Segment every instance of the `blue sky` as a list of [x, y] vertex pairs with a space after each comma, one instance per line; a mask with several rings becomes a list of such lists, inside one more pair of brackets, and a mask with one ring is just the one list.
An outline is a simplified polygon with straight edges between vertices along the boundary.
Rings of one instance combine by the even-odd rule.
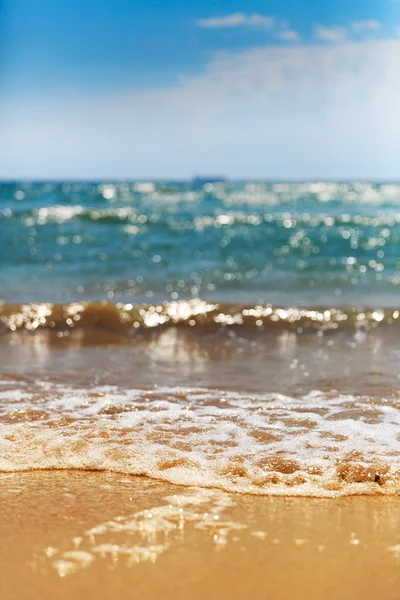
[[3, 142], [0, 152], [0, 177], [51, 178], [179, 178], [202, 172], [252, 178], [400, 178], [397, 170], [400, 132], [397, 104], [400, 99], [395, 67], [400, 59], [400, 1], [394, 0], [308, 0], [259, 0], [219, 2], [97, 0], [0, 0], [0, 120]]

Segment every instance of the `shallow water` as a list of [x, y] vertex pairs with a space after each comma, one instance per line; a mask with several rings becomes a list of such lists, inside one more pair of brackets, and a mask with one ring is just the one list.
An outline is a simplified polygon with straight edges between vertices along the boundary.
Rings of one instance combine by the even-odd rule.
[[99, 336], [94, 342], [74, 332], [66, 339], [57, 337], [55, 331], [3, 335], [0, 353], [3, 374], [0, 384], [0, 470], [7, 471], [42, 469], [96, 469], [148, 476], [179, 484], [215, 487], [229, 491], [257, 494], [331, 496], [354, 494], [396, 494], [400, 492], [398, 361], [397, 339], [381, 328], [360, 338], [347, 332], [320, 335], [310, 334], [252, 332], [239, 335], [228, 330], [201, 333], [171, 328], [111, 345]]
[[106, 470], [239, 493], [279, 495], [332, 496], [355, 494], [399, 494], [400, 488], [399, 311], [397, 305], [400, 186], [385, 184], [297, 184], [219, 183], [201, 187], [189, 183], [163, 184], [15, 184], [1, 184], [0, 228], [2, 299], [0, 310], [0, 470], [7, 472], [42, 469]]

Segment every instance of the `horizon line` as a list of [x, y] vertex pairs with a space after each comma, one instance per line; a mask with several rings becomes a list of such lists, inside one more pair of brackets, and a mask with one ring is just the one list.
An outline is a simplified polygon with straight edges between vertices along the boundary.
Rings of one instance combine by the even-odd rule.
[[173, 178], [151, 177], [106, 177], [102, 178], [94, 177], [53, 177], [36, 177], [32, 178], [24, 177], [0, 178], [0, 184], [25, 183], [111, 183], [119, 184], [120, 183], [142, 183], [146, 182], [157, 183], [190, 183], [201, 180], [205, 183], [252, 182], [269, 183], [314, 183], [318, 182], [331, 183], [387, 183], [400, 184], [400, 178], [384, 178], [380, 177], [376, 178], [353, 177], [349, 178], [331, 177], [326, 178], [322, 177], [303, 177], [299, 178], [267, 177], [248, 177], [208, 176], [197, 175], [192, 177]]

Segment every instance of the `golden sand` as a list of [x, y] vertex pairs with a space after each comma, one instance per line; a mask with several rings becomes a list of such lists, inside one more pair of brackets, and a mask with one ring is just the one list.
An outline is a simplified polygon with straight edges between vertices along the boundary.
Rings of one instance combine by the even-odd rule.
[[400, 593], [400, 499], [360, 497], [317, 499], [257, 497], [229, 494], [219, 491], [180, 487], [143, 478], [95, 472], [51, 471], [1, 475], [0, 538], [0, 600], [90, 598], [103, 599], [149, 599], [198, 600], [208, 598], [288, 600], [339, 599], [365, 599], [398, 600]]

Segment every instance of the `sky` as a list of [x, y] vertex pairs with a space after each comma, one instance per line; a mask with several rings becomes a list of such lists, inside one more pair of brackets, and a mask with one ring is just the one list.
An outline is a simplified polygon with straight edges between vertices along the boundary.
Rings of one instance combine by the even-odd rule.
[[253, 179], [400, 179], [400, 0], [249, 0], [243, 1], [129, 0], [0, 0], [0, 179], [179, 179], [201, 174]]

